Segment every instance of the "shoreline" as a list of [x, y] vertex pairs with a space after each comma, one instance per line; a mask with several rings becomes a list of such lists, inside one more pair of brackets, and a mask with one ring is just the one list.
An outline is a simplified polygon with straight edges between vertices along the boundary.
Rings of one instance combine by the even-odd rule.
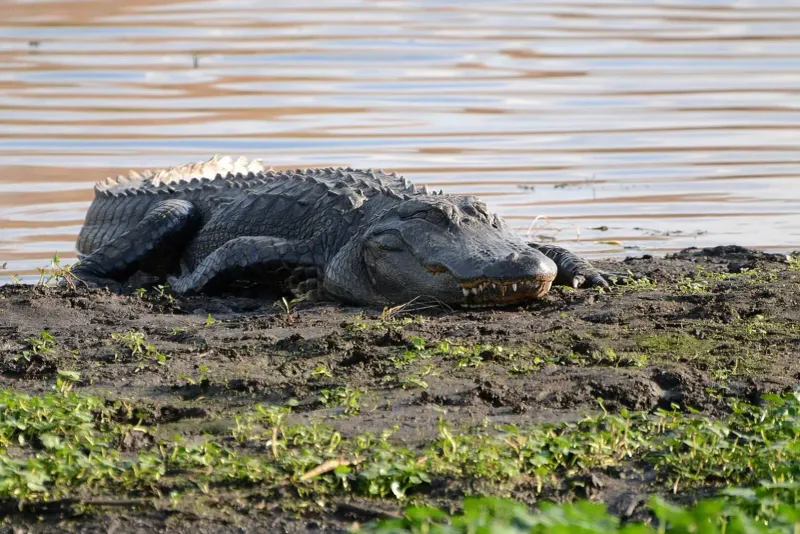
[[[601, 268], [625, 268], [646, 278], [607, 290], [554, 288], [546, 298], [518, 308], [483, 310], [416, 309], [413, 305], [391, 310], [351, 307], [330, 303], [300, 303], [285, 309], [268, 300], [240, 296], [182, 298], [154, 289], [138, 295], [116, 296], [105, 291], [22, 285], [0, 287], [0, 389], [13, 395], [73, 395], [102, 399], [109, 418], [109, 446], [124, 453], [119, 461], [139, 461], [158, 447], [174, 447], [174, 438], [193, 447], [207, 438], [230, 449], [231, 459], [248, 457], [293, 470], [298, 439], [315, 451], [295, 474], [264, 474], [249, 481], [242, 471], [215, 478], [227, 468], [218, 457], [209, 469], [167, 467], [161, 477], [115, 486], [101, 480], [74, 487], [58, 478], [43, 483], [46, 492], [32, 492], [25, 502], [68, 498], [111, 499], [122, 504], [96, 507], [78, 516], [63, 509], [39, 523], [37, 513], [17, 513], [5, 521], [54, 533], [60, 520], [79, 530], [136, 516], [141, 528], [189, 530], [196, 521], [211, 521], [222, 530], [306, 532], [310, 524], [343, 532], [355, 519], [335, 511], [350, 505], [397, 515], [408, 502], [427, 502], [455, 510], [467, 492], [512, 496], [526, 503], [593, 498], [623, 518], [646, 518], [649, 494], [686, 502], [727, 485], [750, 485], [746, 479], [674, 479], [674, 472], [645, 456], [619, 457], [611, 453], [586, 452], [585, 462], [549, 465], [546, 475], [509, 460], [507, 477], [488, 456], [469, 469], [468, 457], [447, 456], [446, 436], [481, 454], [506, 454], [511, 446], [490, 447], [492, 434], [512, 427], [528, 436], [588, 419], [673, 410], [676, 418], [703, 417], [719, 422], [731, 416], [731, 402], [759, 403], [762, 394], [790, 394], [800, 378], [800, 310], [797, 305], [800, 265], [781, 256], [729, 246], [703, 250], [689, 249], [669, 257], [631, 258], [622, 262], [594, 261]], [[398, 487], [375, 475], [375, 494], [363, 482], [384, 452]], [[41, 443], [31, 440], [5, 454], [22, 459], [41, 449]], [[592, 437], [602, 427], [587, 427], [586, 434], [570, 434], [573, 444]], [[385, 437], [358, 449], [365, 433]], [[316, 423], [327, 429], [314, 438], [304, 433]], [[342, 444], [328, 458], [332, 439]], [[409, 479], [411, 466], [425, 475]], [[124, 405], [131, 415], [116, 420]], [[643, 433], [644, 444], [658, 441]]]

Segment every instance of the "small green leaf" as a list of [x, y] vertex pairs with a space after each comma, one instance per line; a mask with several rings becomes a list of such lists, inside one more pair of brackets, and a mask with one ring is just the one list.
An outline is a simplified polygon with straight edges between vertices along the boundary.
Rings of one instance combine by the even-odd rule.
[[68, 381], [76, 382], [80, 380], [80, 373], [76, 371], [58, 370], [58, 376], [65, 380], [70, 380]]
[[51, 434], [42, 434], [39, 438], [43, 446], [48, 449], [59, 449], [61, 446], [61, 441], [59, 437], [55, 435]]

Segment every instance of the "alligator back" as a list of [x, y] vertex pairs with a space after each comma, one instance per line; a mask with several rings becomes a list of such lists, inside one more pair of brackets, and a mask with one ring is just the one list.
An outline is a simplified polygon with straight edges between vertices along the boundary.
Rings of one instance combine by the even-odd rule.
[[132, 228], [158, 203], [168, 198], [191, 200], [200, 210], [203, 219], [209, 219], [213, 214], [214, 210], [242, 194], [242, 189], [249, 188], [257, 173], [263, 171], [263, 165], [257, 160], [250, 162], [243, 158], [233, 161], [230, 157], [222, 158], [215, 157], [208, 161], [155, 171], [132, 172], [128, 175], [105, 179], [95, 185], [95, 198], [89, 208], [76, 245], [79, 255], [88, 255], [99, 247]]
[[[193, 249], [189, 263], [194, 263], [221, 241], [243, 235], [269, 235], [297, 239], [306, 239], [322, 230], [338, 224], [336, 218], [359, 207], [368, 198], [378, 195], [399, 199], [428, 194], [424, 187], [419, 189], [395, 173], [347, 168], [336, 168], [277, 171], [264, 168], [260, 161], [215, 157], [210, 160], [157, 171], [132, 172], [127, 176], [107, 179], [95, 185], [96, 197], [89, 209], [77, 243], [80, 255], [88, 255], [102, 245], [134, 227], [158, 203], [167, 199], [183, 199], [191, 201], [200, 211], [200, 227], [216, 227], [217, 231], [207, 231], [191, 244]], [[292, 221], [304, 220], [304, 224], [287, 224]]]

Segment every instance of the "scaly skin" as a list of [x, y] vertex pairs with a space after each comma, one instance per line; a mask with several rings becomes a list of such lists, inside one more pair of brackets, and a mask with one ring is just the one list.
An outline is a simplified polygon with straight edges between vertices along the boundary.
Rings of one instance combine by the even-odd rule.
[[209, 162], [100, 183], [76, 245], [83, 258], [72, 272], [89, 285], [119, 285], [139, 271], [169, 282], [175, 292], [189, 294], [224, 288], [231, 281], [244, 279], [270, 283], [314, 299], [330, 299], [365, 305], [389, 305], [421, 299], [452, 305], [476, 306], [517, 304], [544, 296], [554, 281], [574, 286], [607, 285], [607, 276], [564, 248], [527, 243], [476, 197], [429, 193], [412, 185], [403, 178], [380, 171], [345, 169], [322, 169], [275, 172], [246, 161], [214, 160]]

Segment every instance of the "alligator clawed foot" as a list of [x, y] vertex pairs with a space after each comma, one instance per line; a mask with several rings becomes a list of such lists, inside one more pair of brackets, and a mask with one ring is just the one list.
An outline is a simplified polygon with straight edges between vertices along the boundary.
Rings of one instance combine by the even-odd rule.
[[301, 266], [293, 269], [285, 282], [286, 286], [294, 293], [296, 288], [301, 284], [308, 281], [312, 281], [315, 285], [319, 276], [320, 278], [321, 273], [317, 267], [309, 267]]
[[321, 284], [318, 278], [310, 278], [290, 286], [290, 290], [294, 298], [310, 301], [317, 301], [324, 300], [322, 297]]
[[593, 268], [591, 269], [582, 269], [571, 273], [563, 280], [556, 279], [563, 284], [575, 288], [583, 288], [596, 287], [607, 288], [615, 281], [610, 277], [606, 277], [604, 272]]
[[642, 276], [629, 273], [610, 272], [592, 268], [588, 269], [582, 269], [572, 274], [572, 279], [566, 284], [574, 288], [583, 288], [596, 287], [607, 288], [614, 285], [618, 285], [643, 278]]
[[537, 250], [555, 262], [557, 269], [557, 274], [554, 281], [554, 285], [564, 285], [575, 288], [583, 288], [594, 287], [607, 288], [613, 285], [623, 283], [627, 280], [635, 280], [641, 277], [628, 273], [623, 274], [608, 272], [595, 268], [590, 262], [563, 248], [555, 245], [547, 244], [528, 243], [529, 246]]

